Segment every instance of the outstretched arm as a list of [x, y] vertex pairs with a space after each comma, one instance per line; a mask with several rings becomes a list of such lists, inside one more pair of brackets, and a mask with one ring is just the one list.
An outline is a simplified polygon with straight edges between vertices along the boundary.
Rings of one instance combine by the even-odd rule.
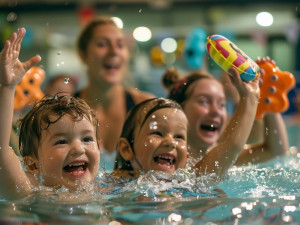
[[0, 194], [2, 197], [17, 198], [31, 192], [32, 187], [24, 171], [18, 158], [11, 147], [9, 147], [9, 143], [13, 117], [14, 99], [15, 90], [17, 85], [21, 80], [26, 71], [41, 60], [40, 56], [33, 57], [25, 62], [21, 62], [18, 60], [22, 40], [25, 34], [25, 28], [20, 28], [17, 33], [13, 33], [10, 39], [6, 41], [4, 46], [0, 54], [0, 122], [1, 126], [0, 133], [0, 168], [1, 166], [0, 175]]
[[215, 181], [217, 183], [222, 179], [229, 169], [235, 162], [248, 138], [250, 132], [255, 118], [259, 95], [259, 75], [253, 81], [245, 82], [242, 81], [237, 71], [234, 68], [230, 69], [231, 78], [240, 96], [240, 100], [234, 113], [231, 119], [220, 137], [218, 142], [208, 150], [206, 155], [195, 165], [199, 175], [215, 173], [217, 177]]

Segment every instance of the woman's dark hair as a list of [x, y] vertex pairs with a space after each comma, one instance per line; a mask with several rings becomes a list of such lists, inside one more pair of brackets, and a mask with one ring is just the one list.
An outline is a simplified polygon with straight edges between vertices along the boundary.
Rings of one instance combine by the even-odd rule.
[[176, 69], [172, 68], [174, 69], [168, 69], [164, 74], [162, 77], [162, 84], [168, 91], [168, 98], [179, 103], [182, 107], [184, 102], [184, 101], [188, 99], [191, 92], [192, 91], [188, 91], [189, 88], [195, 81], [206, 78], [207, 79], [215, 79], [213, 76], [206, 72], [202, 71], [198, 71], [192, 72], [186, 76], [182, 78]]

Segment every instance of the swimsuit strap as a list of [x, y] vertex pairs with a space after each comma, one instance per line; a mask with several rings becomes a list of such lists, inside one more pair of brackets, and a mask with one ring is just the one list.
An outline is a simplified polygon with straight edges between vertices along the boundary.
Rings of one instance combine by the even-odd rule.
[[129, 111], [133, 106], [135, 106], [135, 103], [130, 93], [126, 90], [125, 91], [126, 108], [126, 112], [130, 112]]

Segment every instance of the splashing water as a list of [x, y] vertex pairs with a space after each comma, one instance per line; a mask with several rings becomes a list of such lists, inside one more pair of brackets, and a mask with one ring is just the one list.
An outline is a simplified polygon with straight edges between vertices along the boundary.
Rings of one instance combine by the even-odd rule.
[[[0, 215], [4, 215], [1, 221], [9, 218], [15, 221], [45, 222], [51, 224], [59, 223], [80, 224], [86, 223], [99, 224], [120, 223], [131, 224], [221, 224], [296, 224], [300, 219], [300, 190], [299, 186], [300, 180], [300, 156], [294, 155], [255, 165], [236, 167], [231, 168], [223, 181], [215, 187], [206, 186], [207, 181], [213, 177], [205, 176], [197, 178], [191, 171], [179, 169], [173, 174], [153, 171], [143, 174], [136, 180], [123, 180], [118, 182], [109, 174], [100, 174], [97, 178], [97, 184], [112, 188], [101, 193], [92, 188], [72, 194], [64, 187], [52, 194], [47, 194], [39, 192], [21, 200], [12, 202], [6, 201], [0, 202]], [[215, 188], [222, 189], [228, 196], [219, 195]]]

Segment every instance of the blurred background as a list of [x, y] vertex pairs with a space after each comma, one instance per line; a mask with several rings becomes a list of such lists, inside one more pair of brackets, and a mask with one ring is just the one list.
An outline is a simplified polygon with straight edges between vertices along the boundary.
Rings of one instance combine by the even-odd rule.
[[[19, 27], [26, 27], [27, 33], [23, 42], [21, 59], [37, 54], [41, 55], [43, 59], [41, 65], [46, 71], [46, 80], [59, 73], [67, 73], [76, 76], [80, 81], [79, 89], [86, 86], [85, 69], [80, 61], [75, 48], [76, 39], [81, 27], [92, 17], [98, 15], [108, 15], [117, 18], [124, 30], [128, 36], [132, 56], [130, 80], [136, 87], [153, 93], [158, 96], [164, 97], [165, 93], [160, 84], [161, 77], [166, 68], [174, 66], [183, 71], [194, 69], [186, 63], [183, 54], [183, 50], [187, 37], [193, 29], [197, 28], [201, 35], [221, 34], [232, 41], [249, 56], [253, 59], [260, 57], [269, 56], [275, 60], [280, 69], [292, 72], [298, 79], [300, 68], [299, 26], [300, 14], [300, 4], [298, 0], [186, 0], [89, 0], [82, 1], [67, 0], [0, 0], [0, 32], [1, 48], [5, 39]], [[211, 60], [205, 52], [203, 58], [209, 70], [217, 77], [221, 70]]]

